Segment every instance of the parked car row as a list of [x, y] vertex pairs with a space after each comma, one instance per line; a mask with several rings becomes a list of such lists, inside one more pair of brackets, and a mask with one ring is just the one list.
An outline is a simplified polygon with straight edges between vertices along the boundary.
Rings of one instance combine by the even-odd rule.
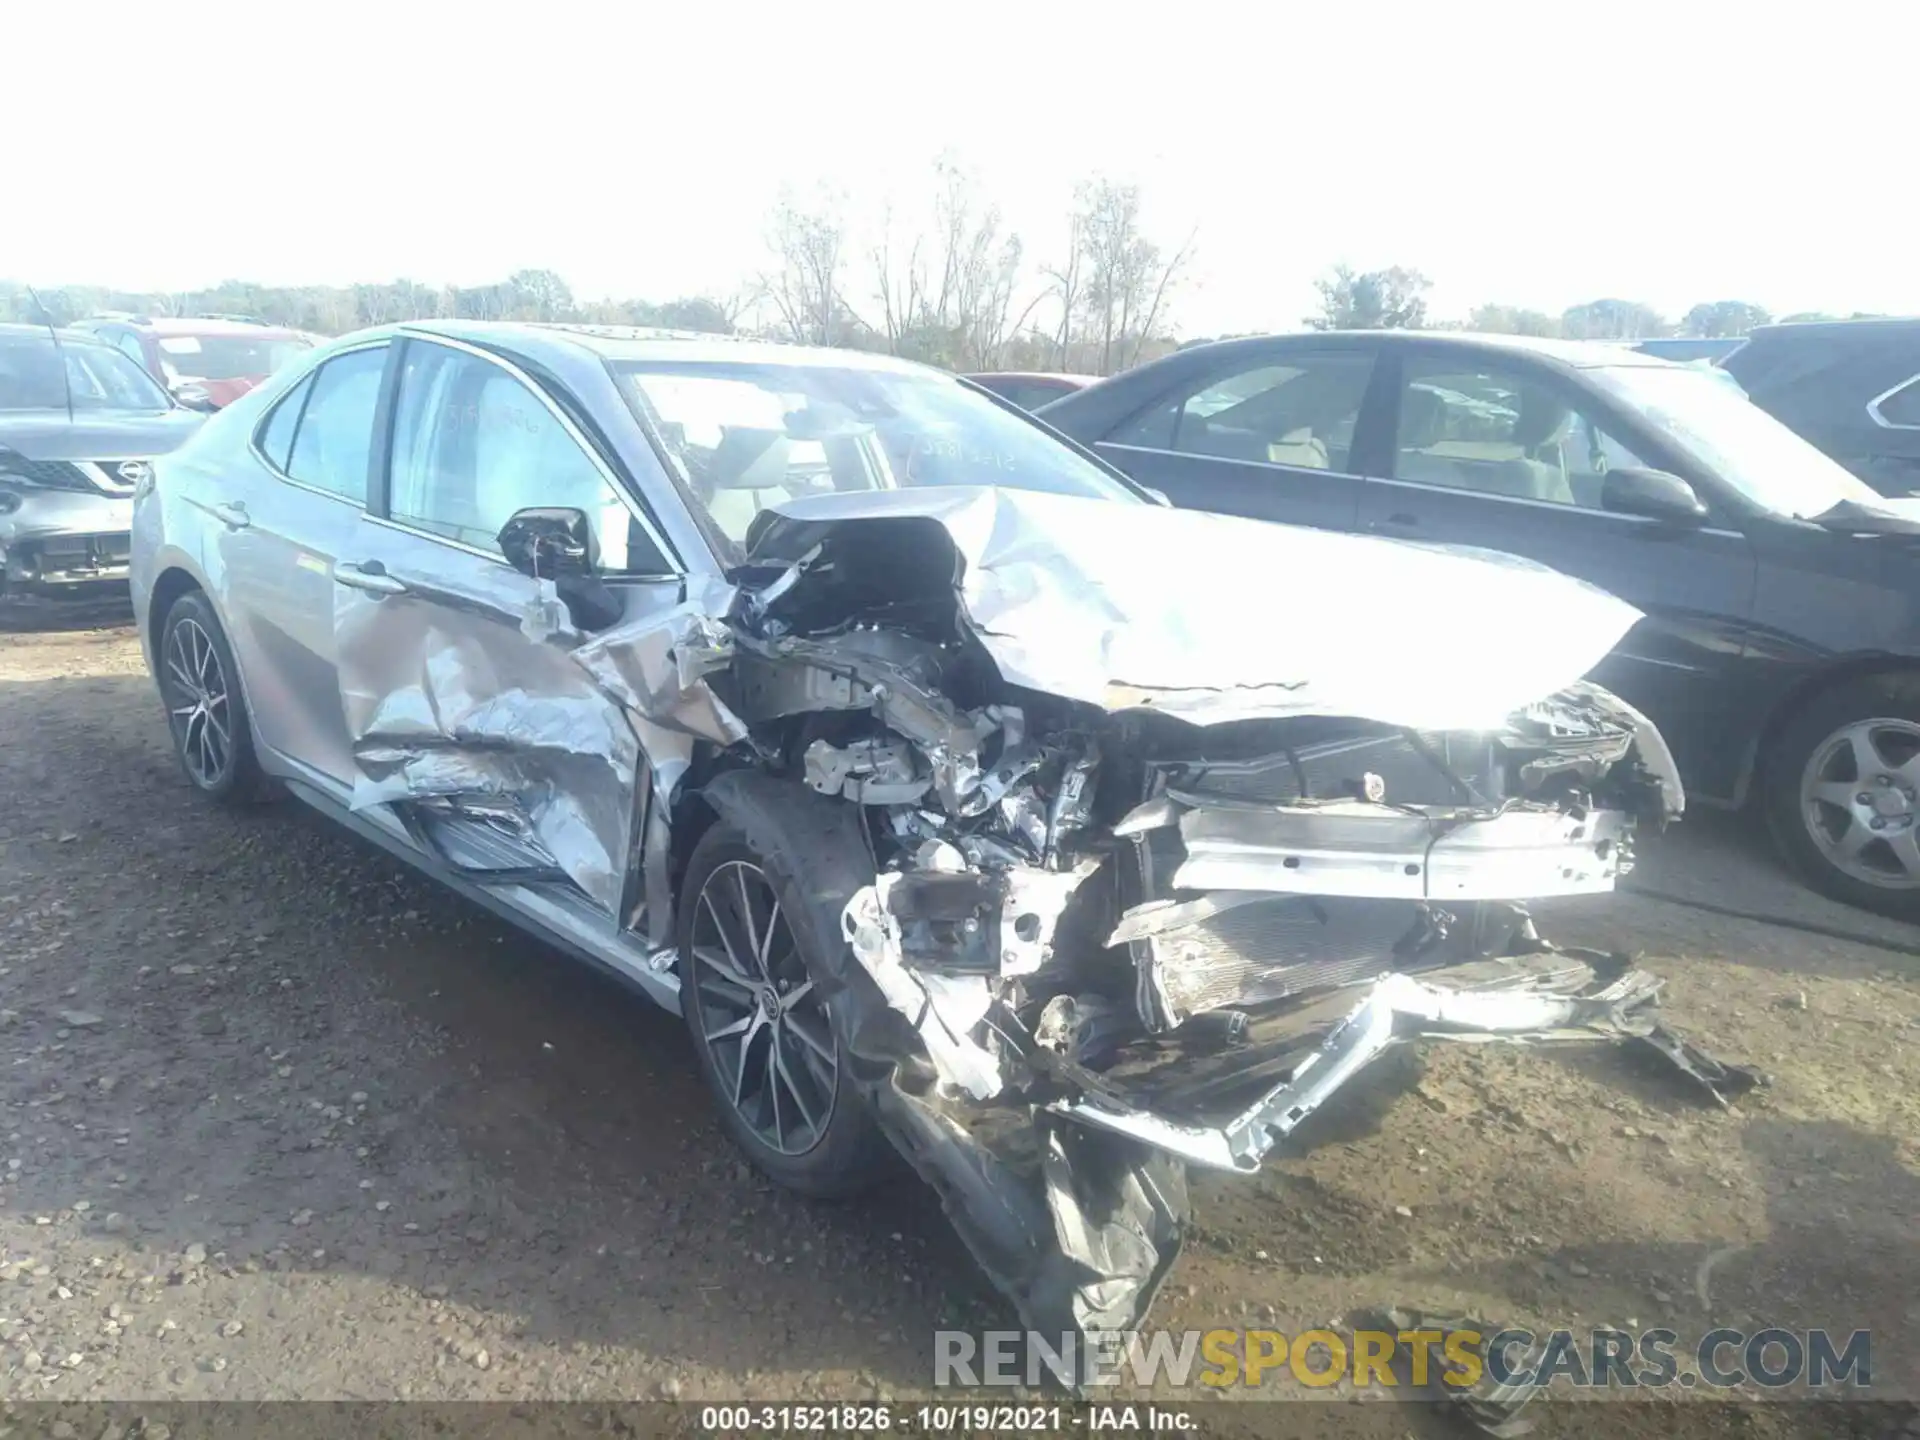
[[0, 598], [90, 599], [127, 592], [132, 493], [153, 459], [176, 448], [205, 418], [179, 405], [142, 366], [119, 350], [81, 334], [61, 335], [43, 327], [0, 324]]
[[132, 494], [149, 461], [177, 447], [211, 413], [233, 401], [315, 346], [320, 337], [236, 316], [168, 317], [108, 314], [88, 318], [60, 331], [44, 326], [0, 324], [0, 599], [90, 599], [125, 593]]
[[231, 316], [157, 317], [128, 314], [104, 314], [74, 323], [72, 331], [92, 336], [122, 351], [162, 384], [177, 401], [191, 408], [213, 411], [231, 402], [312, 346], [318, 337], [251, 319]]

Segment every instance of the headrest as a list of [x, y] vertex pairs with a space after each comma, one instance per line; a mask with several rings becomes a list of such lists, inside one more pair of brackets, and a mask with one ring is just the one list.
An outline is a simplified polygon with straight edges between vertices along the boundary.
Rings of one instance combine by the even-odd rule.
[[735, 489], [756, 490], [782, 487], [787, 478], [789, 442], [784, 432], [770, 429], [729, 426], [723, 428], [720, 442], [714, 449], [709, 470], [711, 487], [715, 490]]

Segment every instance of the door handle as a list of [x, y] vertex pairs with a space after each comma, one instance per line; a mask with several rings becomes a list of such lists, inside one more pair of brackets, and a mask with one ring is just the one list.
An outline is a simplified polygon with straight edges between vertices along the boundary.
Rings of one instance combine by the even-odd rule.
[[1377, 532], [1392, 529], [1407, 529], [1418, 528], [1419, 523], [1414, 515], [1404, 512], [1395, 512], [1382, 519], [1371, 522], [1367, 528]]
[[211, 505], [210, 509], [212, 514], [230, 529], [236, 530], [248, 527], [251, 521], [244, 503], [236, 501]]
[[380, 596], [404, 594], [408, 588], [403, 582], [387, 574], [384, 565], [378, 559], [360, 563], [340, 562], [334, 566], [334, 579], [339, 584]]

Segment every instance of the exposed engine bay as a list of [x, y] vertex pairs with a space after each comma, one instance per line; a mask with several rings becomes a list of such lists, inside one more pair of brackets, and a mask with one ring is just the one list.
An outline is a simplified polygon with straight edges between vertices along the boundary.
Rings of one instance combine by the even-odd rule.
[[[1684, 798], [1671, 756], [1650, 722], [1581, 677], [1638, 617], [1628, 606], [1564, 576], [1506, 560], [1179, 514], [1177, 526], [1207, 540], [1207, 563], [1263, 573], [1264, 613], [1239, 615], [1237, 634], [1220, 607], [1169, 603], [1165, 574], [1154, 574], [1167, 514], [1005, 491], [911, 491], [790, 502], [762, 515], [726, 594], [691, 600], [664, 618], [577, 641], [566, 652], [582, 685], [614, 697], [630, 717], [644, 762], [595, 741], [615, 779], [633, 766], [634, 812], [599, 819], [581, 801], [548, 807], [547, 851], [587, 891], [623, 905], [634, 932], [663, 945], [672, 932], [674, 824], [691, 794], [723, 813], [770, 786], [832, 848], [848, 885], [833, 897], [835, 1027], [868, 1102], [895, 1144], [939, 1191], [978, 1259], [1034, 1329], [1046, 1333], [1136, 1327], [1176, 1256], [1188, 1223], [1185, 1167], [1251, 1172], [1337, 1090], [1393, 1043], [1419, 1038], [1616, 1041], [1651, 1047], [1722, 1105], [1758, 1077], [1718, 1065], [1653, 1018], [1661, 982], [1621, 957], [1556, 947], [1538, 932], [1528, 902], [1609, 891], [1633, 866], [1635, 840], [1683, 812]], [[399, 743], [377, 721], [394, 714], [449, 713], [439, 696], [355, 724], [370, 802], [442, 802], [477, 789], [501, 748], [474, 749], [469, 762], [416, 734]], [[1426, 621], [1454, 637], [1337, 605], [1314, 611], [1321, 578], [1292, 563], [1352, 545], [1367, 562], [1392, 555], [1377, 604], [1406, 610], [1425, 597]], [[1500, 647], [1515, 611], [1552, 614], [1556, 644]]]

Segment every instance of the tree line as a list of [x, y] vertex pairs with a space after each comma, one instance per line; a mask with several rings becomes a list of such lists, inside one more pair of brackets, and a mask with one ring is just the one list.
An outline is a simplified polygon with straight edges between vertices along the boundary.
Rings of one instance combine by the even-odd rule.
[[[1303, 322], [1315, 329], [1427, 328], [1594, 340], [1636, 340], [1673, 336], [1701, 338], [1737, 337], [1775, 320], [1766, 308], [1744, 300], [1717, 300], [1696, 304], [1675, 320], [1643, 302], [1606, 297], [1568, 307], [1557, 315], [1534, 309], [1492, 303], [1476, 306], [1463, 321], [1431, 320], [1426, 303], [1432, 282], [1420, 271], [1398, 266], [1362, 272], [1341, 264], [1316, 283], [1320, 308]], [[1783, 323], [1870, 317], [1858, 312], [1848, 317], [1818, 312], [1798, 312], [1778, 317]]]
[[[1098, 176], [1072, 192], [1065, 235], [1052, 252], [1034, 258], [969, 172], [949, 155], [936, 163], [931, 193], [910, 216], [887, 209], [876, 224], [850, 225], [845, 197], [824, 189], [804, 198], [784, 193], [767, 217], [763, 266], [729, 293], [657, 300], [581, 297], [552, 269], [523, 269], [489, 285], [433, 285], [407, 279], [340, 286], [272, 286], [237, 279], [186, 292], [133, 291], [86, 284], [34, 290], [0, 279], [0, 319], [64, 324], [108, 310], [160, 316], [236, 314], [327, 336], [407, 318], [445, 318], [593, 323], [760, 336], [890, 353], [962, 370], [1054, 370], [1108, 375], [1177, 348], [1176, 306], [1195, 254], [1192, 234], [1176, 245], [1150, 235], [1139, 186]], [[1552, 313], [1493, 302], [1475, 307], [1463, 321], [1429, 315], [1430, 280], [1403, 265], [1362, 272], [1342, 263], [1316, 281], [1318, 305], [1301, 323], [1316, 329], [1431, 328], [1607, 340], [1739, 335], [1774, 318], [1762, 306], [1739, 300], [1704, 301], [1673, 320], [1640, 301], [1601, 297]], [[1802, 313], [1787, 320], [1840, 318]]]
[[969, 173], [949, 156], [936, 163], [933, 193], [905, 224], [889, 212], [863, 241], [848, 220], [845, 197], [825, 190], [804, 198], [784, 193], [767, 218], [764, 265], [727, 295], [685, 296], [667, 300], [581, 297], [552, 269], [525, 269], [485, 286], [428, 285], [408, 279], [341, 286], [272, 286], [238, 279], [187, 292], [135, 291], [91, 284], [35, 289], [0, 279], [0, 319], [65, 323], [107, 311], [162, 316], [235, 314], [328, 336], [406, 318], [443, 318], [582, 322], [769, 337], [891, 353], [961, 370], [1042, 369], [1111, 373], [1174, 349], [1173, 302], [1192, 255], [1192, 241], [1169, 248], [1147, 235], [1139, 187], [1096, 176], [1072, 192], [1065, 243], [1036, 261]]

